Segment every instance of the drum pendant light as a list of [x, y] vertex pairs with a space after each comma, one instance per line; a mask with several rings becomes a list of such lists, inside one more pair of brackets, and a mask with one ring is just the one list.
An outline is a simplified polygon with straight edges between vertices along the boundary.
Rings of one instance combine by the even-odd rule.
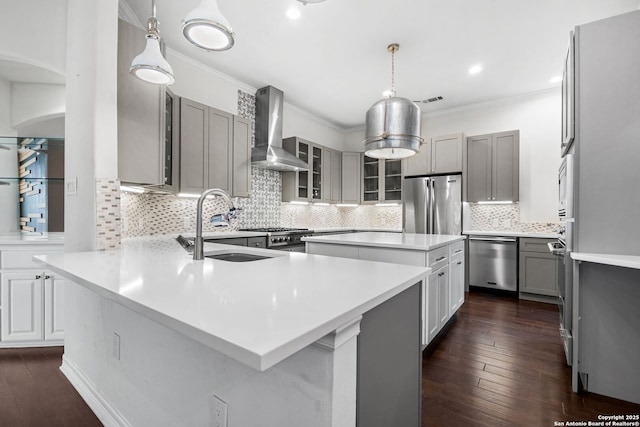
[[130, 69], [130, 73], [142, 80], [150, 83], [162, 85], [169, 85], [175, 82], [172, 68], [162, 55], [160, 48], [160, 38], [158, 30], [158, 22], [156, 18], [156, 9], [155, 0], [152, 0], [152, 15], [148, 20], [147, 24], [146, 45], [144, 51], [133, 59]]
[[218, 7], [217, 0], [202, 0], [199, 6], [189, 13], [182, 22], [182, 29], [184, 37], [191, 43], [200, 48], [211, 51], [222, 51], [230, 49], [234, 44], [234, 33], [227, 19], [223, 16]]
[[408, 99], [395, 96], [395, 64], [394, 55], [399, 48], [399, 44], [390, 44], [387, 49], [392, 55], [392, 73], [391, 89], [388, 93], [388, 97], [375, 103], [366, 113], [366, 127], [364, 145], [366, 155], [373, 158], [388, 159], [399, 159], [409, 157], [417, 153], [424, 140], [420, 135], [421, 125], [421, 113], [419, 107], [413, 102]]

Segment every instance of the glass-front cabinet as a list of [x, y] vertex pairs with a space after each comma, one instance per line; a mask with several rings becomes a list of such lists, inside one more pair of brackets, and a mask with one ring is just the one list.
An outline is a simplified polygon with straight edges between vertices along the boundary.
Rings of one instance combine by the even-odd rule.
[[402, 196], [401, 192], [402, 186], [402, 161], [398, 159], [376, 159], [363, 155], [362, 172], [363, 170], [362, 201], [365, 204], [388, 202], [390, 203], [401, 202]]
[[310, 168], [308, 171], [288, 172], [283, 172], [282, 177], [283, 184], [282, 200], [286, 202], [295, 201], [314, 202], [324, 201], [324, 193], [322, 185], [323, 179], [323, 166], [322, 161], [323, 147], [319, 145], [297, 137], [291, 137], [283, 140], [283, 149], [295, 155], [301, 160], [308, 164]]
[[26, 233], [41, 234], [51, 232], [61, 232], [64, 228], [64, 140], [47, 138], [11, 137], [0, 137], [0, 204], [2, 211], [0, 218], [0, 233], [8, 233], [20, 231]]

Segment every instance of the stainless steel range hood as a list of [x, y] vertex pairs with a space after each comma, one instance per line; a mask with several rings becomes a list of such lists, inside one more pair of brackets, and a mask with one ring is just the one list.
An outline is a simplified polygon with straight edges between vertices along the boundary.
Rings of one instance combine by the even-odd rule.
[[252, 165], [260, 168], [284, 171], [300, 171], [309, 169], [308, 164], [282, 148], [282, 136], [283, 92], [272, 86], [260, 88], [256, 93], [255, 146], [252, 150]]

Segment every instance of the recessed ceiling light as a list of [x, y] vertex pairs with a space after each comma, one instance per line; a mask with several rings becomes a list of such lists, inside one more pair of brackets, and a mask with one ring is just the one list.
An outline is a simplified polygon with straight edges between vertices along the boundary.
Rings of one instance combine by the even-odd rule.
[[553, 76], [549, 81], [549, 83], [558, 83], [562, 81], [562, 76]]
[[482, 69], [483, 69], [481, 65], [474, 65], [468, 70], [469, 74], [476, 74], [482, 71]]
[[289, 19], [295, 20], [299, 19], [301, 15], [301, 11], [297, 5], [292, 5], [287, 9], [286, 14]]

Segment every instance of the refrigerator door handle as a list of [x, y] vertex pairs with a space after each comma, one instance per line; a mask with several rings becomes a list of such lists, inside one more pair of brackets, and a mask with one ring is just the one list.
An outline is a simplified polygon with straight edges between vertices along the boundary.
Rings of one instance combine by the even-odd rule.
[[433, 234], [434, 232], [435, 221], [434, 220], [435, 208], [434, 197], [435, 191], [434, 186], [435, 188], [435, 181], [429, 178], [428, 183], [429, 215], [429, 220], [427, 234]]

